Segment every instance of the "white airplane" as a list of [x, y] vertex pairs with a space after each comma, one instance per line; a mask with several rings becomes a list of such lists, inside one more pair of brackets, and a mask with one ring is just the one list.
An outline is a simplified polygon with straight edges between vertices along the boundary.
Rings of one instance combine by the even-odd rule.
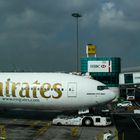
[[107, 86], [100, 82], [92, 79], [85, 78], [85, 77], [68, 74], [60, 73], [0, 73], [0, 104], [1, 108], [11, 108], [9, 107], [16, 108], [36, 109], [55, 110], [78, 110], [87, 108], [112, 101], [115, 97], [115, 93], [109, 89], [108, 88]]

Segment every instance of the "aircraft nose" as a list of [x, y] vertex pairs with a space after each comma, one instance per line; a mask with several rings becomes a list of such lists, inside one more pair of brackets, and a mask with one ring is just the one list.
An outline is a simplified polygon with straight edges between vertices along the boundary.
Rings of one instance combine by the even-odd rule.
[[111, 101], [115, 99], [116, 97], [115, 91], [114, 93], [112, 90], [109, 90], [109, 98]]

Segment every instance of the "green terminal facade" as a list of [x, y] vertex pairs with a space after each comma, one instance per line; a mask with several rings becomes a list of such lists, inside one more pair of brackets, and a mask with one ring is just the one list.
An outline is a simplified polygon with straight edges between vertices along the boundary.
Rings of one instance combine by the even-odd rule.
[[121, 59], [118, 57], [112, 57], [108, 58], [108, 57], [97, 58], [93, 57], [94, 58], [81, 58], [81, 73], [84, 74], [88, 72], [92, 77], [92, 78], [97, 80], [105, 84], [110, 87], [118, 87], [119, 85], [119, 74], [121, 71]]

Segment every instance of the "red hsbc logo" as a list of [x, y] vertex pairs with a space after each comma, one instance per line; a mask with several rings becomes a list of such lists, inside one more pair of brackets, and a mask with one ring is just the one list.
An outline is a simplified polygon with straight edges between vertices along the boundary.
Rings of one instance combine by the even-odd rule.
[[102, 68], [106, 68], [106, 65], [101, 65]]

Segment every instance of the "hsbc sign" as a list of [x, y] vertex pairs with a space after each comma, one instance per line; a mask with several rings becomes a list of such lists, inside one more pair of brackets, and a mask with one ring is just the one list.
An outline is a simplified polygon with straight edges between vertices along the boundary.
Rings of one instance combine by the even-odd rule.
[[101, 68], [99, 67], [103, 68], [106, 68], [106, 65], [90, 65], [91, 68]]
[[88, 61], [88, 72], [112, 72], [112, 61]]

